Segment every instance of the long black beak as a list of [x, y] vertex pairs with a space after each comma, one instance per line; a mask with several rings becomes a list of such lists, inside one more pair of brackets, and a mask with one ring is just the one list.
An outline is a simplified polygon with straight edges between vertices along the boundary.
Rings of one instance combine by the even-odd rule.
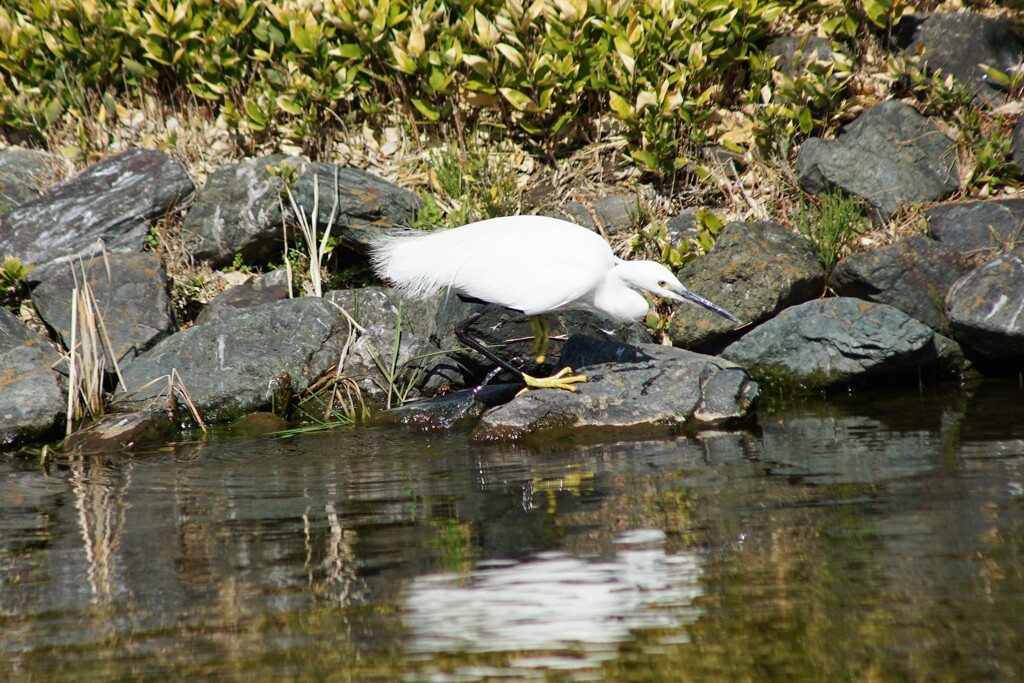
[[741, 323], [741, 320], [729, 312], [706, 299], [696, 294], [685, 288], [671, 290], [683, 299], [690, 302], [701, 306], [737, 324]]

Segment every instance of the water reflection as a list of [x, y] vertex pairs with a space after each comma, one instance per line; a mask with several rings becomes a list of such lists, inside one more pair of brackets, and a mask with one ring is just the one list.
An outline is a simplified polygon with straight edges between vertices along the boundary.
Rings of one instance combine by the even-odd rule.
[[622, 533], [617, 539], [617, 550], [612, 560], [591, 560], [560, 553], [543, 553], [524, 562], [488, 562], [465, 574], [434, 574], [415, 578], [407, 588], [403, 602], [411, 638], [407, 646], [413, 653], [515, 651], [571, 651], [565, 663], [580, 667], [593, 666], [597, 654], [606, 660], [608, 648], [593, 647], [628, 641], [634, 629], [679, 627], [696, 619], [700, 612], [692, 603], [701, 593], [702, 562], [697, 552], [666, 553], [664, 531], [649, 529]]
[[428, 437], [390, 429], [357, 429], [295, 438], [179, 444], [153, 453], [64, 462], [47, 472], [25, 457], [0, 456], [0, 660], [10, 664], [11, 680], [190, 678], [312, 680], [342, 677], [386, 680], [544, 676], [546, 672], [609, 680], [932, 680], [943, 677], [1007, 681], [1024, 674], [1023, 627], [1013, 606], [1024, 600], [1024, 401], [1017, 387], [980, 387], [900, 396], [858, 394], [816, 402], [767, 404], [758, 428], [673, 438], [638, 435], [615, 443], [553, 444], [551, 448], [474, 447], [459, 433]]
[[791, 476], [800, 476], [820, 484], [852, 483], [866, 484], [919, 475], [949, 464], [953, 446], [957, 441], [970, 395], [958, 389], [951, 388], [922, 395], [895, 395], [891, 392], [831, 397], [828, 402], [805, 402], [803, 411], [790, 404], [784, 411], [765, 413], [760, 421], [763, 432], [759, 457], [776, 464], [775, 473]]
[[78, 461], [71, 463], [70, 484], [78, 514], [78, 521], [83, 543], [88, 581], [94, 601], [102, 603], [111, 601], [120, 588], [117, 578], [118, 553], [124, 530], [127, 505], [124, 500], [125, 493], [131, 484], [131, 464], [117, 470], [106, 467], [101, 461]]

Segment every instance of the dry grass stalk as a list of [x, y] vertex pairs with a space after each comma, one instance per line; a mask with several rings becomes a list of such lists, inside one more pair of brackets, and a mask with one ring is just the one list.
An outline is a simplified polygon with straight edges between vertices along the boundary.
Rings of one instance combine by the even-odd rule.
[[[86, 266], [80, 259], [77, 264], [72, 258], [72, 273], [76, 286], [72, 289], [71, 312], [71, 340], [65, 359], [69, 368], [66, 435], [70, 435], [76, 422], [86, 417], [95, 418], [104, 414], [106, 406], [105, 380], [108, 372], [114, 372], [123, 386], [123, 381], [117, 361], [117, 356], [108, 334], [101, 310], [90, 283]], [[105, 250], [102, 255], [108, 280], [112, 275]]]
[[[286, 193], [304, 239], [309, 259], [309, 275], [313, 295], [319, 297], [323, 296], [322, 265], [338, 209], [338, 167], [335, 165], [335, 176], [334, 199], [332, 210], [320, 239], [317, 238], [317, 219], [319, 212], [319, 177], [313, 174], [313, 192], [314, 198], [311, 218], [307, 218], [305, 214], [298, 206], [290, 187], [286, 187]], [[289, 278], [289, 297], [292, 293], [290, 282], [291, 272], [286, 252], [285, 262]], [[284, 243], [287, 252], [287, 232], [283, 223]], [[284, 224], [285, 214], [282, 209], [282, 220]]]
[[192, 399], [183, 379], [176, 369], [172, 368], [171, 373], [153, 379], [134, 390], [124, 395], [121, 400], [127, 399], [162, 381], [167, 380], [167, 413], [173, 417], [177, 412], [177, 406], [176, 397], [181, 399], [188, 408], [192, 417], [200, 427], [204, 433], [208, 431], [204, 421]]

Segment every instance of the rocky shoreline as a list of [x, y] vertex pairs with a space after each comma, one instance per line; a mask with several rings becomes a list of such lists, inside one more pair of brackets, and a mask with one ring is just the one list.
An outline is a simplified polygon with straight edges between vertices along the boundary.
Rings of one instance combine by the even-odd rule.
[[[156, 149], [135, 149], [103, 160], [61, 183], [47, 186], [54, 159], [43, 152], [12, 148], [0, 152], [0, 180], [6, 212], [0, 215], [0, 253], [31, 264], [32, 303], [46, 329], [36, 332], [9, 311], [0, 308], [0, 448], [56, 439], [67, 422], [68, 357], [75, 329], [71, 301], [87, 280], [102, 318], [106, 377], [113, 387], [114, 413], [76, 434], [67, 447], [111, 448], [169, 436], [193, 419], [181, 406], [191, 401], [204, 423], [230, 422], [258, 412], [274, 412], [283, 421], [301, 400], [310, 415], [323, 377], [348, 383], [351, 409], [393, 406], [373, 418], [428, 429], [464, 428], [482, 442], [594, 429], [662, 425], [675, 430], [739, 424], [752, 418], [762, 386], [812, 389], [934, 381], [971, 374], [1018, 375], [1024, 368], [1024, 198], [947, 201], [960, 187], [961, 164], [954, 140], [905, 101], [887, 100], [870, 107], [835, 140], [807, 139], [796, 156], [795, 177], [808, 194], [837, 190], [862, 199], [875, 220], [884, 223], [903, 207], [927, 204], [925, 233], [849, 255], [827, 275], [809, 242], [786, 225], [764, 221], [727, 224], [710, 253], [680, 270], [682, 283], [743, 319], [739, 327], [696, 307], [678, 307], [665, 332], [673, 346], [657, 346], [642, 326], [620, 327], [579, 311], [551, 317], [557, 340], [546, 368], [530, 367], [528, 323], [508, 312], [492, 311], [475, 327], [484, 339], [533, 373], [569, 365], [591, 378], [578, 392], [536, 391], [517, 397], [484, 363], [456, 345], [451, 328], [470, 309], [442, 292], [432, 301], [405, 301], [385, 286], [290, 298], [286, 273], [276, 270], [246, 280], [211, 302], [190, 327], [179, 330], [170, 295], [166, 267], [146, 242], [153, 224], [168, 215], [180, 215], [189, 253], [215, 267], [228, 266], [239, 253], [246, 264], [263, 268], [282, 259], [282, 222], [294, 226], [299, 212], [335, 229], [332, 235], [353, 259], [365, 259], [368, 241], [376, 232], [413, 223], [421, 203], [415, 194], [364, 171], [282, 155], [249, 158], [217, 170], [200, 189], [174, 157]], [[295, 208], [282, 200], [282, 163], [291, 167]], [[1012, 161], [1024, 167], [1024, 125], [1017, 123]], [[560, 214], [586, 223], [590, 217], [566, 205]], [[686, 239], [687, 216], [680, 216], [678, 239]], [[398, 407], [407, 398], [427, 399]]]

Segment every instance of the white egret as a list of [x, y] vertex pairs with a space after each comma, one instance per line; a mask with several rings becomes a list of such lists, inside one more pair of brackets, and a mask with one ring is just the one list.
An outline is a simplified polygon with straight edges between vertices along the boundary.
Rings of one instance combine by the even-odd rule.
[[[647, 315], [650, 306], [642, 291], [674, 301], [693, 302], [739, 324], [737, 317], [684, 287], [666, 267], [654, 261], [628, 261], [616, 257], [608, 243], [599, 234], [564, 220], [540, 216], [514, 216], [489, 219], [448, 230], [429, 232], [399, 231], [378, 238], [371, 247], [373, 266], [378, 275], [412, 298], [425, 298], [446, 287], [465, 300], [504, 307], [529, 316], [535, 333], [534, 352], [542, 363], [548, 340], [548, 326], [542, 314], [565, 309], [591, 310], [619, 322], [637, 322]], [[523, 377], [527, 388], [558, 388], [575, 391], [573, 384], [587, 380], [566, 367], [551, 377], [535, 378], [514, 367], [471, 338], [467, 329], [487, 311], [485, 306], [454, 328], [460, 341], [502, 367]]]

